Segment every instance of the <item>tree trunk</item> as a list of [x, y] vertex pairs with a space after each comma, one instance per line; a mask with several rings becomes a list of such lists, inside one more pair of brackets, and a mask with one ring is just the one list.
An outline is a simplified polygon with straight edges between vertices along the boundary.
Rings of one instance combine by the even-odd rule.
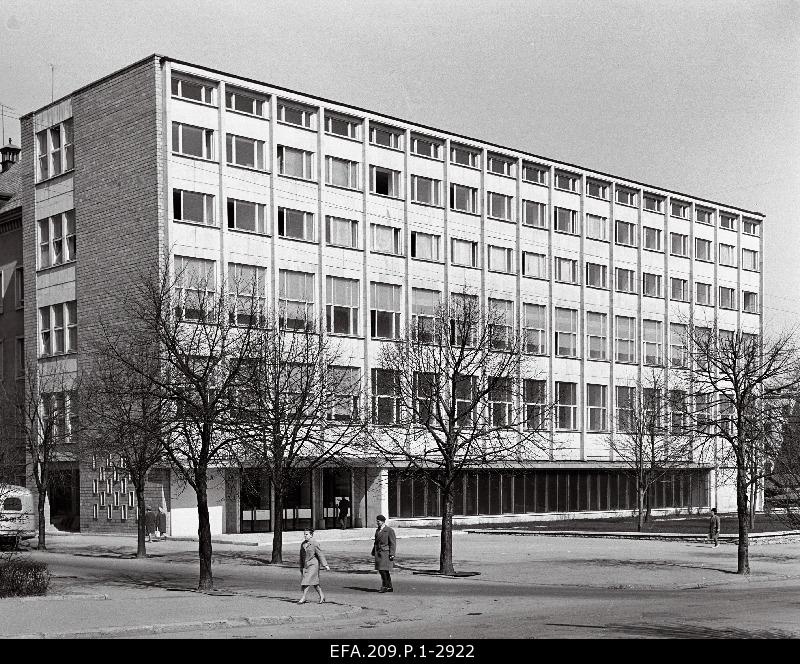
[[146, 530], [145, 513], [146, 507], [145, 503], [144, 482], [143, 478], [141, 483], [136, 485], [137, 509], [138, 516], [137, 529], [137, 549], [136, 558], [146, 558]]
[[651, 494], [653, 486], [652, 487], [652, 483], [647, 489], [645, 493], [645, 512], [644, 521], [649, 522], [651, 515]]
[[737, 509], [739, 532], [737, 574], [750, 575], [749, 558], [749, 543], [748, 494], [746, 480], [746, 469], [742, 463], [737, 463]]
[[213, 579], [211, 566], [212, 562], [212, 549], [209, 513], [207, 499], [207, 478], [204, 472], [197, 475], [196, 487], [198, 511], [198, 522], [200, 573], [198, 590], [213, 590]]
[[454, 508], [452, 490], [452, 486], [448, 486], [446, 489], [442, 489], [442, 503], [443, 507], [441, 531], [440, 552], [440, 566], [439, 573], [451, 575], [455, 574], [452, 556], [452, 537], [453, 515]]
[[645, 517], [644, 511], [645, 495], [645, 489], [640, 483], [637, 488], [638, 508], [637, 531], [641, 532], [643, 530]]
[[46, 550], [46, 539], [45, 507], [47, 495], [46, 487], [45, 489], [39, 490], [37, 507], [38, 511], [38, 544], [37, 548], [40, 550]]
[[752, 531], [755, 525], [756, 501], [757, 494], [758, 488], [758, 483], [757, 481], [750, 484], [749, 499], [749, 530]]
[[271, 559], [271, 564], [280, 564], [283, 562], [282, 557], [282, 546], [284, 501], [283, 490], [275, 490], [274, 510], [275, 508], [273, 539]]

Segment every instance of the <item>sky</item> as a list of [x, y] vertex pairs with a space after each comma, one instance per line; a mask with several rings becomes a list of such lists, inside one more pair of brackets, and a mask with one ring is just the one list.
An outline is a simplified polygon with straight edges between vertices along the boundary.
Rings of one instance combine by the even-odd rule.
[[0, 0], [0, 93], [5, 141], [19, 142], [19, 116], [43, 106], [54, 99], [152, 53], [161, 54], [646, 183], [764, 213], [765, 330], [800, 327], [800, 73], [800, 0], [523, 0], [352, 1], [194, 0], [106, 0], [100, 3], [71, 0]]

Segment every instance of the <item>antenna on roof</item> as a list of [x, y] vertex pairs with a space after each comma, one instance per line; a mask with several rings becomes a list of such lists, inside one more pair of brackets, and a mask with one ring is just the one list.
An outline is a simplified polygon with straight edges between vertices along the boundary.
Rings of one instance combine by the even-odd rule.
[[50, 63], [47, 63], [50, 65], [51, 71], [51, 104], [54, 100], [54, 64]]

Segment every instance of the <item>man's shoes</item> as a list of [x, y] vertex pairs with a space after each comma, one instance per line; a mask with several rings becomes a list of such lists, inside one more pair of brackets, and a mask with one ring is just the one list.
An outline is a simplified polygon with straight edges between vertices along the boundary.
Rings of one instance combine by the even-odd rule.
[[385, 589], [386, 592], [393, 592], [393, 588], [390, 587]]
[[380, 593], [384, 593], [387, 592], [387, 588], [383, 587], [379, 590]]

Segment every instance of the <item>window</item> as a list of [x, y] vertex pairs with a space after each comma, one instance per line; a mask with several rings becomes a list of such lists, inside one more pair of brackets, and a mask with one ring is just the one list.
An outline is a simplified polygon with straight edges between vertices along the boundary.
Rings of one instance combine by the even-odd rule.
[[669, 396], [670, 418], [670, 427], [673, 432], [679, 434], [684, 432], [687, 424], [687, 393], [682, 390], [669, 390]]
[[696, 304], [700, 305], [713, 306], [711, 294], [711, 284], [696, 282]]
[[311, 129], [316, 116], [316, 110], [309, 107], [305, 107], [300, 105], [293, 105], [283, 100], [279, 100], [277, 106], [278, 121]]
[[555, 312], [554, 330], [555, 340], [556, 355], [564, 357], [577, 357], [577, 349], [578, 315], [577, 310], [556, 307]]
[[696, 218], [699, 223], [711, 225], [713, 222], [714, 215], [713, 211], [697, 207], [696, 210]]
[[549, 167], [528, 163], [523, 163], [522, 177], [525, 181], [546, 186], [548, 183], [548, 179]]
[[616, 291], [626, 293], [636, 293], [636, 282], [634, 270], [616, 267], [615, 270], [615, 275]]
[[643, 289], [643, 295], [650, 297], [662, 297], [661, 283], [662, 279], [661, 275], [647, 273], [643, 273], [642, 277]]
[[554, 227], [557, 232], [572, 234], [574, 235], [578, 233], [577, 220], [577, 211], [558, 207], [554, 207]]
[[504, 300], [489, 298], [488, 303], [489, 311], [487, 315], [490, 325], [489, 335], [492, 348], [504, 350], [510, 348], [513, 339], [514, 321], [514, 315], [513, 302]]
[[76, 244], [75, 211], [71, 210], [39, 221], [39, 269], [44, 268], [75, 260], [76, 256]]
[[522, 252], [522, 272], [523, 276], [534, 278], [547, 279], [547, 255], [530, 252]]
[[440, 160], [441, 158], [441, 143], [433, 139], [412, 134], [410, 152], [419, 156]]
[[725, 309], [736, 309], [737, 304], [736, 301], [736, 292], [734, 288], [719, 286], [719, 307]]
[[586, 285], [592, 287], [606, 289], [608, 288], [607, 279], [607, 266], [599, 264], [590, 263], [586, 262]]
[[401, 402], [399, 397], [400, 391], [400, 373], [395, 371], [380, 369], [372, 369], [373, 422], [382, 425], [390, 425], [399, 422]]
[[263, 326], [266, 322], [266, 269], [262, 267], [233, 263], [228, 263], [228, 288], [230, 312], [230, 319], [233, 324], [244, 326]]
[[278, 165], [278, 170], [281, 175], [309, 180], [313, 180], [313, 160], [314, 154], [311, 152], [280, 145], [277, 147]]
[[72, 301], [39, 308], [40, 336], [40, 356], [46, 356], [77, 351], [77, 301]]
[[264, 141], [228, 134], [226, 136], [226, 144], [227, 164], [257, 169], [264, 170]]
[[431, 234], [413, 231], [411, 234], [411, 257], [422, 260], [439, 261], [439, 256], [440, 236]]
[[607, 385], [587, 384], [587, 398], [588, 432], [607, 431]]
[[326, 184], [345, 188], [356, 189], [360, 189], [359, 172], [359, 162], [328, 156], [326, 159]]
[[512, 177], [514, 176], [514, 168], [515, 160], [495, 154], [489, 153], [487, 156], [487, 171], [491, 173]]
[[604, 241], [608, 241], [608, 227], [607, 218], [601, 216], [590, 214], [586, 214], [586, 229], [587, 237], [593, 239]]
[[227, 222], [228, 228], [238, 230], [254, 232], [264, 234], [266, 233], [266, 206], [262, 204], [235, 199], [227, 198]]
[[660, 321], [648, 320], [643, 320], [643, 349], [644, 363], [648, 365], [660, 365], [662, 362], [662, 324]]
[[326, 243], [332, 246], [354, 248], [358, 248], [358, 221], [331, 216], [326, 216]]
[[615, 316], [615, 361], [623, 363], [632, 363], [636, 362], [636, 331], [635, 320], [633, 317]]
[[477, 189], [459, 184], [450, 183], [450, 207], [452, 210], [470, 213], [477, 213]]
[[760, 236], [760, 222], [750, 219], [743, 219], [743, 233], [749, 235]]
[[192, 78], [186, 78], [173, 75], [171, 81], [171, 90], [172, 96], [208, 104], [214, 104], [214, 93], [216, 86], [210, 82]]
[[525, 410], [525, 426], [527, 429], [538, 430], [545, 428], [546, 424], [546, 381], [542, 380], [528, 379], [524, 379], [523, 384], [523, 398]]
[[438, 291], [416, 288], [412, 288], [412, 324], [415, 337], [418, 341], [425, 343], [431, 343], [435, 341], [434, 336], [436, 333], [436, 316], [440, 306], [441, 295]]
[[662, 251], [661, 242], [661, 230], [644, 226], [643, 229], [643, 248], [649, 250], [658, 251]]
[[636, 247], [636, 242], [635, 226], [633, 223], [617, 220], [615, 224], [616, 234], [615, 240], [616, 244], [625, 246]]
[[475, 376], [459, 375], [454, 376], [453, 385], [453, 390], [455, 394], [456, 410], [456, 414], [457, 422], [462, 426], [469, 426], [473, 423], [475, 412], [475, 404], [477, 388], [477, 380]]
[[758, 253], [759, 252], [747, 249], [742, 249], [742, 267], [744, 270], [757, 271], [759, 270], [759, 258]]
[[586, 312], [588, 358], [594, 360], [607, 360], [607, 315], [602, 313]]
[[282, 329], [295, 330], [301, 330], [314, 329], [314, 274], [287, 270], [279, 270], [279, 324]]
[[252, 93], [233, 88], [226, 86], [226, 109], [233, 111], [261, 117], [265, 117], [265, 99]]
[[670, 252], [672, 255], [686, 257], [688, 256], [688, 236], [683, 234], [675, 233], [670, 233]]
[[349, 279], [327, 276], [327, 285], [326, 318], [328, 332], [336, 334], [354, 335], [358, 334], [359, 294], [359, 284], [358, 280]]
[[173, 153], [205, 159], [214, 159], [213, 130], [176, 122], [172, 122], [172, 149]]
[[370, 314], [371, 338], [395, 339], [400, 337], [401, 287], [397, 285], [371, 282], [371, 309]]
[[400, 182], [400, 172], [375, 166], [370, 166], [370, 189], [372, 193], [380, 195], [398, 198], [401, 197]]
[[488, 269], [493, 272], [514, 273], [513, 254], [513, 250], [509, 248], [500, 247], [489, 245], [488, 250]]
[[673, 201], [670, 206], [670, 212], [671, 216], [683, 219], [689, 219], [690, 206], [684, 203]]
[[480, 310], [477, 296], [460, 293], [452, 293], [449, 314], [450, 318], [450, 343], [455, 346], [471, 346], [475, 343], [476, 323], [480, 315]]
[[663, 213], [663, 199], [657, 198], [650, 196], [644, 196], [644, 209], [652, 212], [659, 213]]
[[720, 228], [730, 230], [736, 230], [736, 217], [731, 215], [721, 214], [720, 217], [720, 222], [719, 224]]
[[555, 188], [576, 193], [580, 193], [580, 180], [579, 176], [561, 171], [555, 171]]
[[488, 377], [488, 401], [490, 421], [492, 427], [504, 427], [509, 426], [512, 422], [512, 379], [509, 377]]
[[38, 181], [59, 175], [74, 168], [74, 152], [73, 121], [72, 118], [36, 133], [36, 149], [38, 168]]
[[608, 195], [609, 187], [607, 183], [605, 183], [593, 180], [587, 180], [586, 191], [587, 196], [608, 200]]
[[683, 368], [688, 366], [687, 337], [687, 326], [684, 324], [670, 323], [669, 327], [670, 335], [670, 364], [674, 367]]
[[480, 168], [480, 152], [466, 146], [455, 144], [451, 144], [451, 153], [450, 157], [451, 163], [474, 168]]
[[404, 134], [402, 130], [370, 122], [370, 143], [380, 146], [400, 150], [402, 149], [402, 138]]
[[632, 429], [634, 425], [635, 405], [636, 407], [635, 394], [635, 388], [626, 386], [616, 386], [616, 397], [615, 404], [617, 429], [624, 432]]
[[315, 237], [314, 228], [314, 215], [308, 212], [280, 207], [278, 209], [278, 235], [281, 237], [309, 241], [314, 241]]
[[546, 204], [533, 201], [524, 200], [523, 203], [523, 224], [530, 226], [541, 228], [547, 228]]
[[476, 242], [452, 238], [452, 254], [451, 261], [453, 265], [457, 265], [469, 267], [478, 267], [478, 246]]
[[688, 287], [688, 281], [685, 279], [670, 277], [670, 298], [677, 301], [688, 302], [689, 298]]
[[15, 270], [15, 308], [24, 308], [24, 267], [17, 267]]
[[546, 314], [546, 309], [545, 305], [525, 303], [524, 308], [524, 321], [523, 319], [525, 352], [540, 355], [546, 354], [546, 339], [547, 335]]
[[578, 284], [578, 262], [577, 260], [555, 257], [555, 281], [562, 283]]
[[332, 402], [327, 416], [329, 420], [344, 422], [359, 421], [360, 370], [355, 367], [332, 366], [328, 367], [328, 385], [333, 394]]
[[555, 389], [556, 395], [557, 417], [556, 428], [559, 430], [574, 430], [578, 428], [577, 417], [577, 384], [566, 382], [555, 382]]
[[175, 255], [175, 270], [179, 299], [177, 315], [181, 318], [187, 320], [201, 320], [210, 306], [210, 300], [216, 292], [216, 266], [215, 261]]
[[719, 245], [719, 261], [720, 265], [736, 267], [736, 250], [734, 246], [721, 243]]
[[712, 253], [712, 243], [711, 241], [699, 238], [695, 238], [695, 259], [708, 262], [713, 260]]
[[758, 294], [754, 292], [743, 291], [743, 311], [750, 313], [758, 313]]
[[197, 223], [211, 226], [215, 225], [215, 207], [214, 203], [215, 197], [211, 194], [183, 190], [177, 189], [173, 189], [173, 220], [178, 221]]
[[350, 117], [329, 112], [325, 113], [325, 129], [326, 133], [358, 140], [360, 137], [362, 122], [360, 119]]
[[383, 253], [395, 255], [402, 255], [402, 249], [400, 235], [400, 229], [389, 226], [377, 224], [371, 224], [372, 246], [372, 250], [378, 253]]
[[513, 217], [512, 209], [513, 201], [513, 197], [493, 192], [487, 192], [487, 216], [507, 221], [511, 221]]
[[411, 201], [418, 203], [439, 206], [441, 205], [441, 181], [416, 175], [411, 175]]
[[637, 194], [635, 191], [618, 187], [616, 190], [616, 202], [623, 205], [632, 206], [638, 205]]

